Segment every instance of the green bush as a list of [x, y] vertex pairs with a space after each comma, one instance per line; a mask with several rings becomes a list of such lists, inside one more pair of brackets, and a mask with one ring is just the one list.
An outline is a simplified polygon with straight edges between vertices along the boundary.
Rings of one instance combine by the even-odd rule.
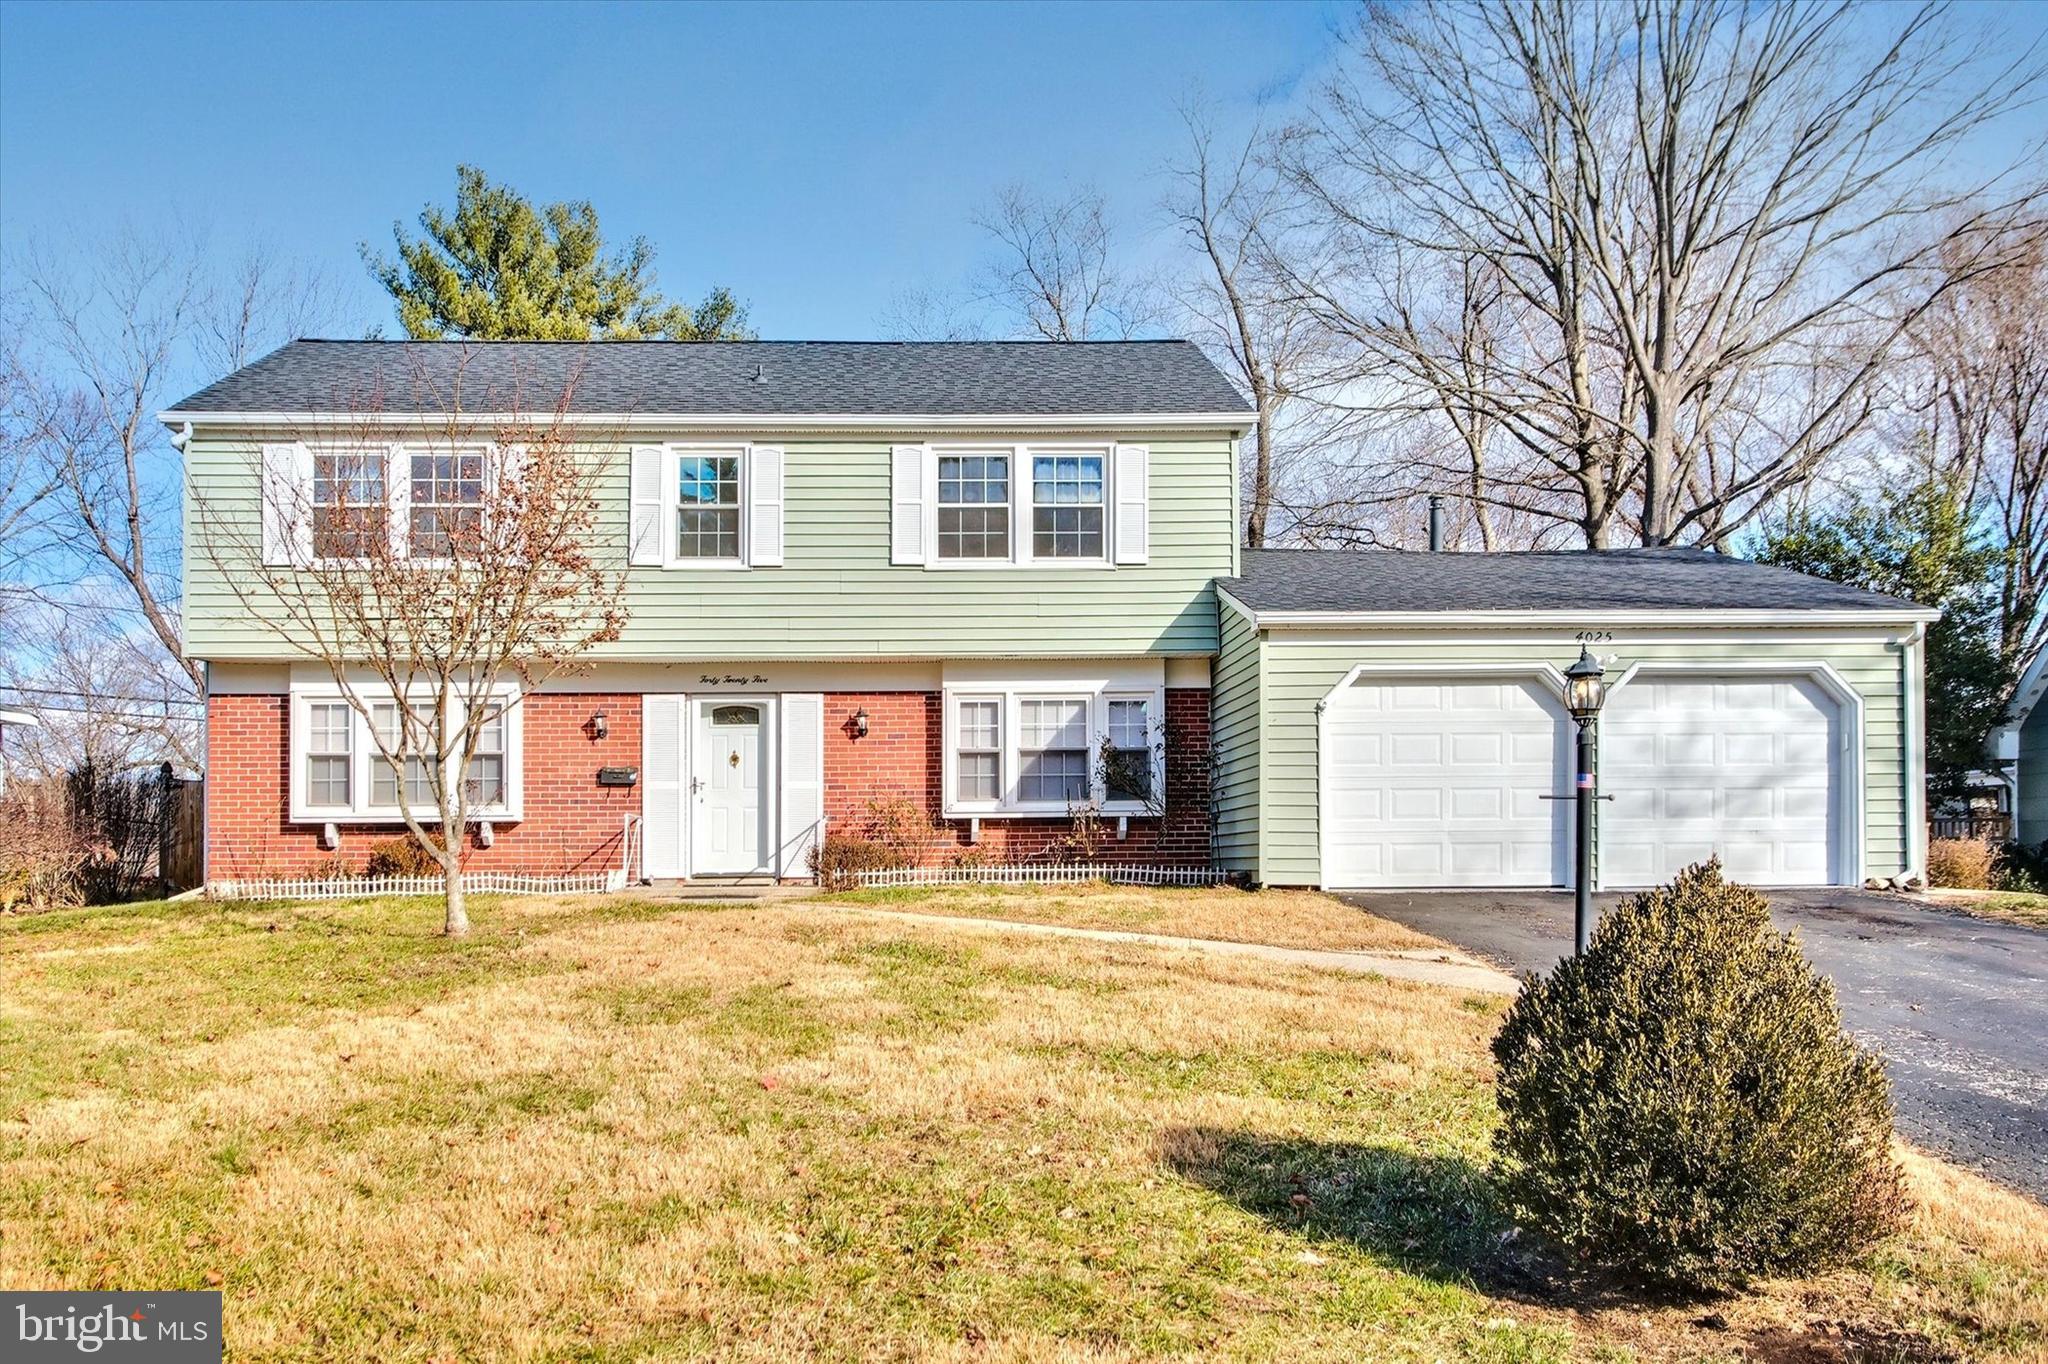
[[1853, 1255], [1895, 1224], [1901, 1204], [1899, 1174], [1888, 1149], [1893, 1124], [1888, 1087], [1879, 1059], [1844, 1034], [1833, 988], [1808, 965], [1794, 937], [1773, 932], [1763, 896], [1723, 880], [1717, 861], [1685, 870], [1670, 886], [1631, 897], [1605, 915], [1586, 953], [1527, 983], [1494, 1042], [1502, 1122], [1495, 1136], [1501, 1182], [1517, 1217], [1582, 1259], [1631, 1277], [1689, 1290], [1722, 1291], [1755, 1277], [1807, 1273]]
[[811, 871], [818, 877], [821, 888], [828, 891], [839, 891], [859, 888], [861, 873], [905, 865], [898, 851], [887, 844], [873, 839], [843, 834], [828, 834], [822, 843], [811, 847], [808, 860]]

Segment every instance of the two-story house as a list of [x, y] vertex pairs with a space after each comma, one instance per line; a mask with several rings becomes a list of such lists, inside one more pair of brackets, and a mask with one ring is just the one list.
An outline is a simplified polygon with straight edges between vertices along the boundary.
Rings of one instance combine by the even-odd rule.
[[[471, 865], [544, 872], [617, 867], [627, 818], [641, 819], [646, 876], [805, 875], [809, 846], [880, 798], [909, 797], [943, 825], [949, 842], [1006, 860], [1040, 855], [1085, 800], [1100, 806], [1118, 863], [1223, 865], [1264, 882], [1328, 886], [1556, 885], [1568, 877], [1570, 757], [1560, 672], [1586, 644], [1610, 658], [1610, 706], [1602, 722], [1602, 871], [1613, 885], [1649, 882], [1710, 851], [1761, 883], [1849, 884], [1924, 867], [1919, 782], [1920, 637], [1930, 613], [1902, 602], [1699, 551], [1496, 555], [1240, 551], [1237, 449], [1253, 414], [1221, 373], [1188, 343], [445, 343], [300, 341], [232, 374], [166, 412], [188, 462], [185, 637], [208, 674], [207, 874], [213, 881], [304, 869], [395, 832], [361, 720], [326, 694], [327, 671], [241, 605], [232, 554], [195, 542], [223, 517], [265, 518], [265, 470], [296, 470], [316, 504], [337, 441], [380, 496], [423, 485], [459, 502], [464, 479], [442, 479], [417, 434], [439, 417], [404, 398], [461, 373], [472, 412], [494, 384], [583, 432], [610, 475], [601, 531], [625, 565], [629, 624], [583, 671], [516, 699], [487, 740], [495, 798]], [[1107, 789], [1102, 745], [1152, 756], [1135, 789]]]

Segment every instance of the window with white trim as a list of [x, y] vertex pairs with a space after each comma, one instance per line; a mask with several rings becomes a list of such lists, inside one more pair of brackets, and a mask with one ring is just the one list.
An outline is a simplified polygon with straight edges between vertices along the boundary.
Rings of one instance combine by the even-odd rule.
[[[392, 762], [383, 758], [383, 751], [398, 756], [403, 764], [406, 800], [415, 813], [434, 808], [436, 801], [427, 759], [415, 753], [397, 704], [382, 703], [372, 706], [372, 715], [383, 749], [372, 761], [371, 802], [374, 807], [398, 808], [398, 773]], [[426, 707], [412, 707], [414, 733], [426, 733], [429, 723]]]
[[1032, 558], [1096, 560], [1105, 559], [1104, 505], [1105, 499], [1104, 456], [1097, 454], [1032, 454]]
[[1106, 739], [1103, 748], [1103, 779], [1105, 800], [1111, 802], [1149, 802], [1153, 799], [1155, 780], [1150, 697], [1110, 697], [1106, 699], [1107, 715]]
[[1003, 769], [1002, 701], [994, 697], [968, 697], [957, 700], [956, 785], [955, 800], [964, 805], [996, 805], [1004, 796]]
[[353, 806], [352, 794], [354, 715], [353, 708], [345, 701], [310, 704], [306, 709], [306, 722], [300, 744], [303, 755], [305, 800], [307, 804], [318, 808], [347, 810]]
[[359, 559], [367, 557], [389, 533], [388, 454], [381, 449], [318, 451], [312, 457], [313, 480], [310, 499], [312, 553], [318, 559]]
[[938, 494], [936, 550], [940, 560], [1008, 560], [1011, 556], [1010, 523], [1010, 456], [1005, 453], [939, 455], [937, 462]]
[[487, 453], [479, 448], [459, 450], [408, 450], [408, 551], [415, 557], [444, 559], [475, 545], [480, 531]]
[[741, 455], [737, 450], [724, 452], [682, 449], [677, 460], [677, 533], [675, 556], [681, 560], [738, 562], [741, 556], [741, 516], [742, 512]]
[[1087, 697], [1023, 697], [1019, 704], [1019, 801], [1028, 804], [1069, 803], [1086, 800], [1090, 794], [1089, 702]]
[[[291, 770], [288, 817], [297, 822], [400, 823], [399, 781], [415, 818], [433, 814], [436, 804], [430, 767], [434, 757], [416, 751], [430, 719], [424, 703], [414, 703], [414, 741], [408, 741], [396, 702], [357, 692], [369, 711], [366, 717], [331, 684], [295, 684], [289, 697], [289, 743]], [[466, 792], [472, 818], [509, 820], [521, 818], [522, 707], [508, 688], [478, 720], [474, 753], [466, 772]], [[450, 727], [450, 742], [459, 742], [461, 713], [458, 707]], [[383, 756], [386, 751], [397, 754], [402, 772]], [[455, 757], [450, 755], [447, 771], [452, 777]]]

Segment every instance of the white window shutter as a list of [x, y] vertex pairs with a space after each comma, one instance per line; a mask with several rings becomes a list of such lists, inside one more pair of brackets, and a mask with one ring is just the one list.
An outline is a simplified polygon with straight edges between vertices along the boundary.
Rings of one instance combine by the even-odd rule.
[[823, 839], [825, 818], [823, 806], [823, 751], [824, 695], [811, 693], [784, 693], [781, 698], [781, 802], [779, 875], [785, 877], [810, 876], [809, 853]]
[[268, 567], [311, 563], [311, 539], [312, 458], [310, 450], [302, 444], [280, 443], [262, 446], [260, 478], [261, 546], [262, 563]]
[[629, 563], [638, 566], [661, 566], [665, 558], [666, 492], [663, 475], [667, 452], [663, 446], [634, 446], [631, 453], [630, 524]]
[[516, 526], [504, 524], [504, 512], [517, 509], [513, 496], [526, 480], [530, 454], [525, 446], [503, 446], [492, 444], [486, 450], [484, 492], [486, 516], [498, 518], [499, 524], [486, 526], [488, 540], [502, 550], [513, 551], [520, 547], [505, 543], [506, 538], [519, 534]]
[[686, 708], [681, 694], [643, 694], [642, 699], [642, 871], [647, 878], [672, 878], [684, 875], [684, 821], [687, 809], [684, 793], [686, 767], [684, 717]]
[[1114, 488], [1116, 507], [1115, 530], [1115, 562], [1121, 564], [1144, 564], [1149, 560], [1149, 447], [1141, 445], [1118, 445], [1115, 449]]
[[892, 447], [891, 533], [892, 537], [891, 563], [921, 565], [927, 563], [926, 528], [926, 481], [927, 447], [922, 445], [900, 445]]
[[749, 528], [748, 562], [753, 566], [782, 566], [784, 559], [784, 452], [781, 447], [755, 445], [750, 450], [747, 489]]

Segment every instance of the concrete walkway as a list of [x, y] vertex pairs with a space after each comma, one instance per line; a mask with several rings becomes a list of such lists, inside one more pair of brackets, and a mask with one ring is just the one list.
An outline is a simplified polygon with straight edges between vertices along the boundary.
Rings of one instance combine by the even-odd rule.
[[1293, 948], [1271, 945], [997, 919], [928, 914], [820, 902], [811, 906], [815, 910], [911, 923], [988, 932], [1032, 934], [1250, 957], [1290, 965], [1374, 975], [1451, 987], [1474, 992], [1513, 995], [1520, 987], [1515, 978], [1463, 954], [1432, 950], [1352, 951]]

